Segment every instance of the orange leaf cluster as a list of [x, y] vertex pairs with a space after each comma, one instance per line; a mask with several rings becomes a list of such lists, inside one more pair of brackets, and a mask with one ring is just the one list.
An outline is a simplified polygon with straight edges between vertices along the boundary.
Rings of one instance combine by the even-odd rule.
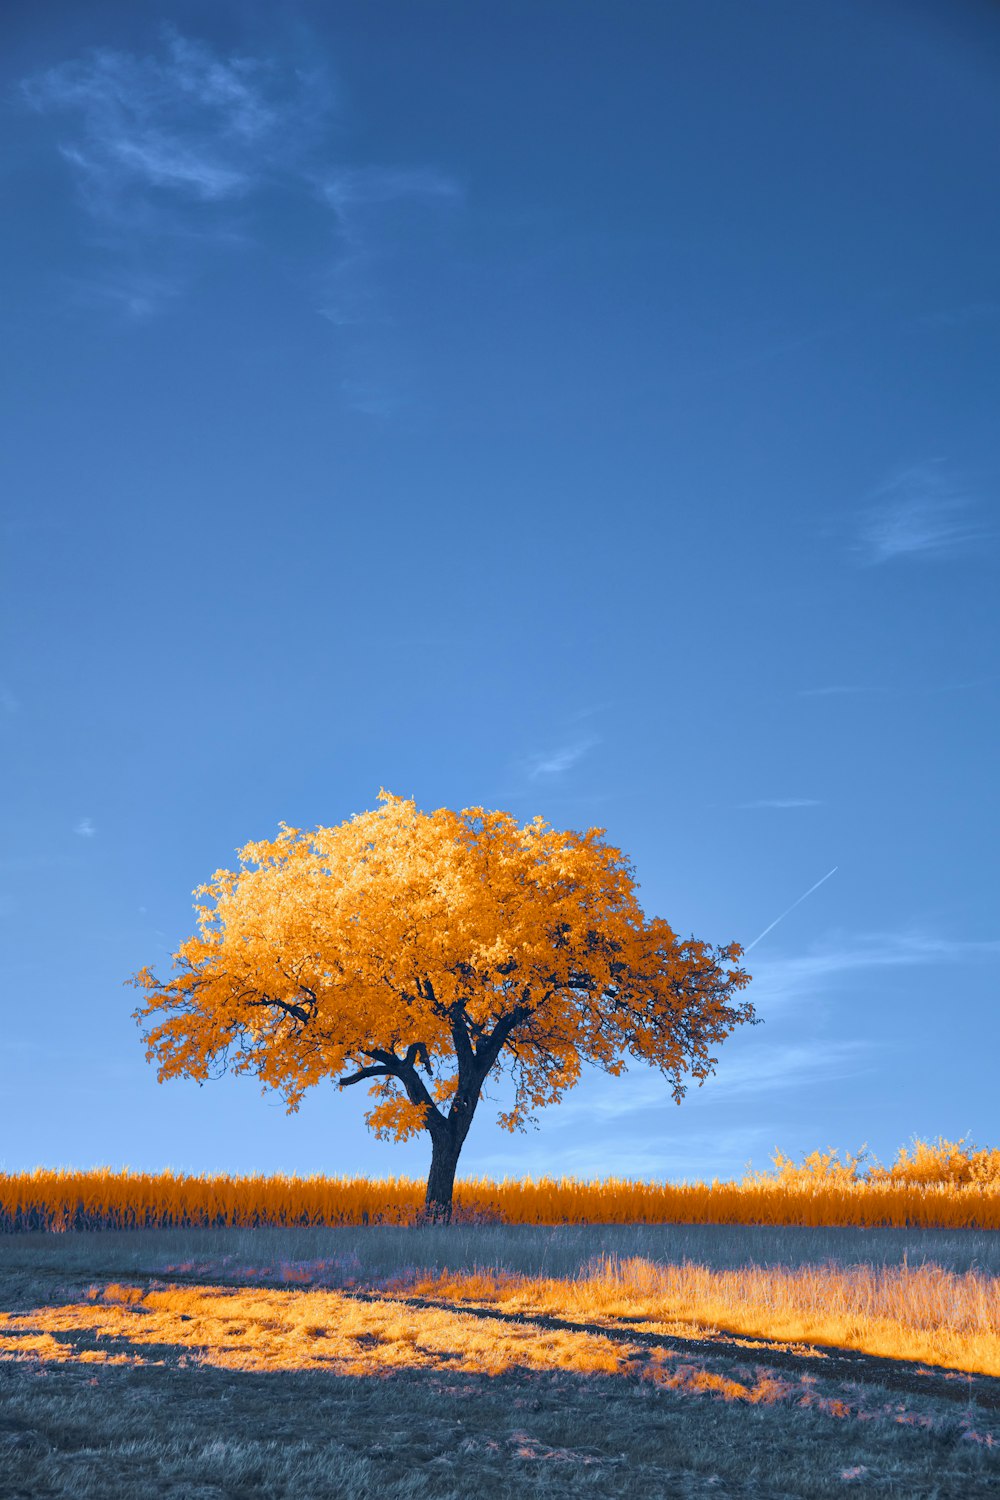
[[556, 831], [537, 818], [522, 827], [509, 813], [472, 808], [421, 813], [413, 802], [382, 791], [379, 807], [336, 827], [305, 832], [282, 825], [277, 839], [246, 844], [238, 873], [222, 869], [196, 891], [199, 933], [178, 948], [174, 976], [161, 984], [147, 967], [132, 980], [147, 996], [137, 1012], [161, 1080], [180, 1075], [205, 1081], [220, 1064], [255, 1074], [296, 1109], [306, 1087], [351, 1069], [343, 1084], [369, 1079], [376, 1102], [366, 1118], [379, 1135], [399, 1138], [449, 1125], [460, 1147], [489, 1069], [506, 1067], [514, 1084], [514, 1105], [500, 1119], [509, 1129], [522, 1128], [535, 1109], [557, 1101], [579, 1078], [584, 1061], [618, 1075], [632, 1056], [661, 1069], [679, 1103], [686, 1073], [702, 1082], [716, 1064], [710, 1050], [742, 1022], [755, 1020], [750, 1002], [730, 1003], [750, 977], [736, 966], [742, 949], [679, 939], [665, 920], [643, 915], [628, 861], [602, 838], [604, 830]]

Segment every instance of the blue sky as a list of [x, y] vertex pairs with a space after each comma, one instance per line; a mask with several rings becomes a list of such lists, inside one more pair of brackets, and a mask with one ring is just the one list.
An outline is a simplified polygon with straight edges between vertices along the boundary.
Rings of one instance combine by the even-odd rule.
[[462, 1157], [464, 1172], [700, 1177], [832, 1145], [891, 1156], [915, 1133], [1000, 1142], [997, 1051], [998, 401], [1000, 394], [1000, 16], [991, 4], [672, 0], [665, 4], [379, 4], [13, 5], [5, 9], [2, 276], [4, 641], [0, 721], [8, 767], [0, 862], [5, 978], [0, 1164], [388, 1174], [426, 1169], [425, 1143], [380, 1144], [364, 1132], [361, 1091], [314, 1090], [295, 1117], [248, 1079], [158, 1086], [132, 1019], [127, 976], [145, 962], [161, 970], [193, 925], [191, 891], [249, 840], [350, 817], [388, 787], [427, 808], [484, 804], [573, 829], [597, 824], [634, 859], [643, 905], [686, 935], [748, 944], [830, 869], [838, 869], [748, 955], [761, 1025], [725, 1043], [716, 1076], [677, 1108], [656, 1072], [589, 1078], [526, 1137], [500, 1132], [484, 1103]]

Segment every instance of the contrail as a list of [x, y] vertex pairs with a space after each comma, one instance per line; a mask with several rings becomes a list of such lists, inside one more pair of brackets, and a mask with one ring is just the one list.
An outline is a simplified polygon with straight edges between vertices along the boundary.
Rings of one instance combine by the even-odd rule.
[[748, 952], [782, 920], [803, 901], [835, 873], [839, 867], [835, 866], [793, 903], [787, 910], [783, 912], [750, 943], [744, 952]]

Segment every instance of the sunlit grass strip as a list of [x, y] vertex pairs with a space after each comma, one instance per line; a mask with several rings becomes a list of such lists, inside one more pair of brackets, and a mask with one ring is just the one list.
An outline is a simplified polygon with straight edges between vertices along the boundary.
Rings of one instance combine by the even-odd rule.
[[631, 1329], [667, 1333], [728, 1333], [854, 1349], [875, 1355], [1000, 1376], [1000, 1278], [976, 1272], [953, 1273], [934, 1265], [884, 1267], [829, 1264], [797, 1268], [752, 1266], [716, 1271], [697, 1264], [662, 1265], [640, 1258], [603, 1257], [575, 1279], [539, 1278], [492, 1271], [448, 1272], [406, 1278], [405, 1294], [439, 1298], [452, 1305], [470, 1303], [525, 1315], [549, 1315], [592, 1324], [628, 1317]]
[[[759, 1179], [742, 1183], [649, 1184], [611, 1178], [596, 1181], [528, 1179], [466, 1179], [455, 1186], [456, 1219], [513, 1224], [690, 1224], [977, 1229], [1000, 1229], [1000, 1183], [930, 1184], [916, 1182]], [[191, 1227], [324, 1226], [418, 1223], [424, 1200], [424, 1183], [417, 1179], [271, 1176], [192, 1176], [105, 1170], [78, 1172], [39, 1169], [24, 1174], [0, 1174], [0, 1229], [8, 1231]]]
[[[332, 1369], [342, 1374], [379, 1374], [402, 1368], [439, 1368], [498, 1374], [515, 1367], [572, 1370], [582, 1374], [642, 1373], [669, 1384], [675, 1359], [691, 1360], [690, 1340], [704, 1339], [708, 1357], [731, 1337], [853, 1349], [869, 1354], [976, 1374], [1000, 1376], [1000, 1279], [975, 1272], [953, 1274], [936, 1267], [751, 1267], [717, 1272], [700, 1265], [664, 1266], [641, 1259], [603, 1259], [575, 1278], [539, 1278], [487, 1271], [406, 1274], [363, 1297], [331, 1289], [196, 1285], [94, 1286], [87, 1299], [0, 1314], [0, 1362], [8, 1358], [140, 1363], [162, 1361], [165, 1347], [217, 1366], [246, 1369]], [[660, 1335], [669, 1342], [644, 1354], [639, 1334]], [[750, 1343], [745, 1362], [767, 1361], [767, 1351]], [[811, 1375], [823, 1378], [823, 1359], [817, 1358]], [[670, 1338], [686, 1340], [682, 1352], [670, 1349]], [[740, 1399], [758, 1399], [739, 1386]], [[610, 1336], [628, 1330], [625, 1341]]]
[[[537, 1328], [469, 1317], [460, 1310], [411, 1308], [392, 1298], [358, 1301], [334, 1291], [169, 1286], [147, 1289], [115, 1284], [93, 1288], [87, 1300], [35, 1308], [26, 1313], [0, 1312], [0, 1359], [30, 1358], [50, 1361], [160, 1363], [166, 1347], [214, 1367], [256, 1371], [326, 1369], [344, 1375], [380, 1375], [407, 1369], [436, 1369], [495, 1374], [518, 1368], [614, 1374], [623, 1366], [622, 1352], [611, 1339], [573, 1332], [540, 1335]], [[80, 1333], [90, 1333], [93, 1346], [80, 1348]]]

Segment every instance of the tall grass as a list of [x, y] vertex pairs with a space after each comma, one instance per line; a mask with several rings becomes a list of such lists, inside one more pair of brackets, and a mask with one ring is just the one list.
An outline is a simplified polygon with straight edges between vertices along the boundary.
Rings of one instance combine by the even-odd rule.
[[641, 1258], [602, 1254], [572, 1279], [520, 1276], [483, 1270], [408, 1277], [405, 1291], [443, 1298], [455, 1307], [467, 1302], [490, 1305], [527, 1315], [552, 1314], [590, 1322], [626, 1318], [635, 1326], [664, 1327], [678, 1322], [706, 1332], [721, 1328], [739, 1334], [854, 1348], [886, 1357], [925, 1361], [1000, 1376], [1000, 1278], [975, 1270], [957, 1274], [934, 1264], [911, 1266], [840, 1265], [833, 1261], [797, 1267], [752, 1265], [724, 1271], [690, 1263], [663, 1265]]
[[[622, 1179], [464, 1179], [455, 1186], [455, 1220], [515, 1224], [718, 1224], [973, 1229], [1000, 1230], [1000, 1152], [939, 1139], [902, 1149], [892, 1167], [862, 1166], [863, 1153], [841, 1159], [838, 1152], [814, 1153], [797, 1165], [777, 1151], [773, 1174], [749, 1174], [741, 1181], [683, 1184], [645, 1183]], [[102, 1170], [79, 1172], [39, 1168], [26, 1174], [0, 1174], [0, 1229], [5, 1231], [270, 1226], [295, 1227], [419, 1223], [424, 1199], [423, 1181], [401, 1177], [375, 1179], [314, 1176], [193, 1176]]]

